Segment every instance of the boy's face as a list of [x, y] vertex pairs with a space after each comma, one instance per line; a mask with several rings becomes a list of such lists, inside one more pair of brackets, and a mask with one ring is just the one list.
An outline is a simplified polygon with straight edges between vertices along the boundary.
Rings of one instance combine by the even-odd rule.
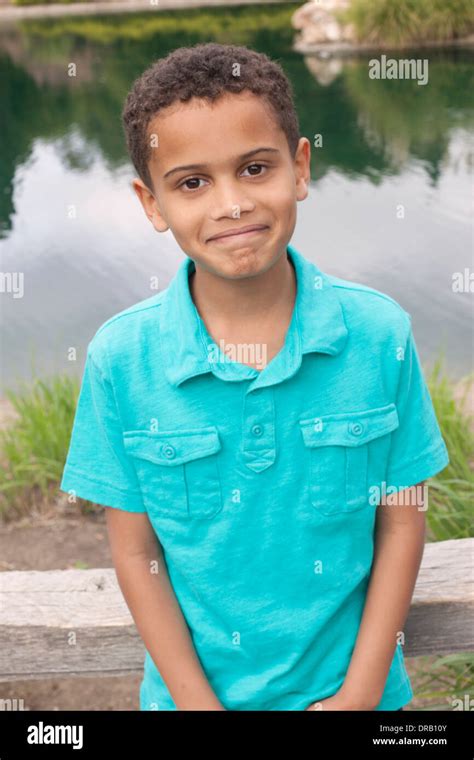
[[[258, 275], [270, 268], [285, 250], [296, 224], [296, 202], [307, 198], [310, 173], [310, 144], [306, 137], [300, 139], [295, 159], [291, 156], [286, 138], [265, 102], [252, 93], [246, 91], [238, 94], [227, 94], [212, 104], [200, 99], [174, 104], [157, 115], [149, 125], [149, 135], [157, 137], [157, 147], [153, 148], [149, 167], [155, 193], [151, 193], [141, 180], [135, 178], [133, 185], [148, 217], [157, 231], [171, 230], [181, 249], [201, 268], [220, 277], [232, 279]], [[215, 236], [255, 225], [261, 229], [253, 232], [222, 237]]]

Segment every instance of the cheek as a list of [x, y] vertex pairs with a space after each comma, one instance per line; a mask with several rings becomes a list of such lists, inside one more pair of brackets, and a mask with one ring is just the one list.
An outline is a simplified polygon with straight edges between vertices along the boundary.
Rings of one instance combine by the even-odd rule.
[[272, 208], [283, 213], [287, 213], [288, 207], [293, 205], [296, 201], [296, 190], [294, 186], [294, 180], [286, 175], [282, 175], [278, 181], [270, 184], [266, 187], [262, 196], [262, 200], [265, 205], [271, 205]]
[[168, 217], [170, 225], [177, 235], [187, 237], [191, 232], [196, 230], [196, 225], [199, 225], [205, 213], [204, 207], [195, 201], [191, 203], [177, 202], [173, 203], [173, 207]]

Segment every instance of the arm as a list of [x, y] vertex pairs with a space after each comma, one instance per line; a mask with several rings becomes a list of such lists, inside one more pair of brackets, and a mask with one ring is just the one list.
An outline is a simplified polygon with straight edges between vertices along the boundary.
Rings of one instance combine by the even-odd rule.
[[[407, 491], [415, 491], [416, 486], [391, 495], [377, 507], [374, 558], [363, 615], [357, 639], [345, 680], [337, 695], [343, 706], [337, 709], [374, 710], [382, 697], [388, 672], [395, 652], [397, 634], [402, 631], [407, 617], [424, 549], [425, 537], [425, 515], [423, 503], [415, 505], [415, 493], [409, 503]], [[418, 484], [418, 489], [424, 485], [424, 481]]]
[[[374, 559], [361, 624], [344, 683], [336, 694], [320, 702], [322, 709], [376, 709], [381, 699], [396, 645], [396, 636], [403, 628], [408, 612], [423, 552], [425, 537], [424, 505], [403, 506], [401, 496], [414, 491], [417, 485], [392, 495], [377, 508]], [[428, 387], [425, 380], [411, 325], [411, 316], [405, 311], [407, 334], [405, 348], [401, 361], [396, 400], [399, 426], [391, 435], [391, 442], [385, 481], [403, 489], [403, 483], [423, 485], [426, 479], [435, 475], [449, 464], [449, 454], [438, 423]], [[397, 341], [396, 361], [400, 360]]]
[[113, 508], [106, 508], [107, 525], [113, 560], [118, 582], [140, 635], [164, 681], [178, 710], [224, 710], [207, 680], [193, 645], [190, 633], [170, 582], [161, 546], [145, 513], [133, 513]]

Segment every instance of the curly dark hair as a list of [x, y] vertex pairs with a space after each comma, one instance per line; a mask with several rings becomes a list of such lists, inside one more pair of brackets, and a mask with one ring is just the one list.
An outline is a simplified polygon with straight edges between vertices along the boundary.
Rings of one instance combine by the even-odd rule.
[[266, 55], [243, 46], [228, 45], [215, 43], [206, 43], [176, 49], [165, 57], [156, 61], [136, 79], [125, 101], [122, 117], [129, 155], [139, 176], [147, 187], [153, 192], [153, 185], [148, 166], [151, 156], [151, 149], [148, 132], [149, 124], [159, 111], [178, 101], [185, 102], [195, 97], [213, 102], [226, 93], [239, 93], [246, 90], [263, 97], [274, 113], [279, 125], [286, 135], [291, 155], [295, 155], [299, 139], [299, 123], [293, 99], [292, 86], [281, 66]]

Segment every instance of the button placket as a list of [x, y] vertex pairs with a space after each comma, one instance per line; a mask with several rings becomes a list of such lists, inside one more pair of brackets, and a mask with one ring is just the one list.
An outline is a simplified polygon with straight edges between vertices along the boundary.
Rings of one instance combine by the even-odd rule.
[[243, 441], [242, 445], [244, 460], [247, 467], [255, 472], [260, 472], [271, 466], [275, 460], [275, 424], [273, 390], [270, 386], [253, 391], [248, 391], [245, 396], [243, 415]]

